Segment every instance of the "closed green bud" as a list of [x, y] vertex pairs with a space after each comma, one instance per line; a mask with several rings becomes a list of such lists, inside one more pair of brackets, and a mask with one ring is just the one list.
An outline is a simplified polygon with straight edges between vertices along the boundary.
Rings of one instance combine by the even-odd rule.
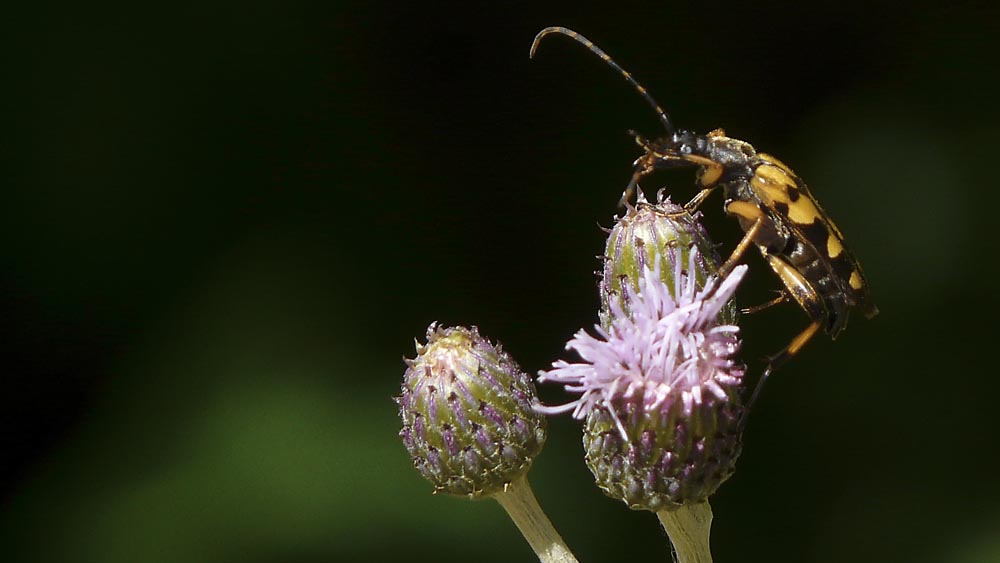
[[[601, 304], [600, 318], [602, 326], [609, 327], [611, 311], [609, 304], [613, 300], [620, 301], [627, 315], [630, 310], [625, 289], [627, 284], [637, 291], [643, 269], [653, 267], [653, 261], [657, 256], [664, 262], [659, 268], [662, 281], [669, 287], [674, 287], [674, 267], [668, 265], [680, 262], [686, 265], [690, 248], [698, 249], [695, 271], [696, 282], [703, 286], [708, 276], [716, 273], [722, 263], [713, 243], [699, 220], [701, 212], [689, 213], [685, 208], [658, 197], [658, 204], [649, 204], [639, 190], [636, 205], [629, 208], [625, 216], [617, 220], [607, 239], [600, 290]], [[735, 322], [737, 316], [735, 306], [731, 302], [721, 310], [720, 321], [727, 324]]]

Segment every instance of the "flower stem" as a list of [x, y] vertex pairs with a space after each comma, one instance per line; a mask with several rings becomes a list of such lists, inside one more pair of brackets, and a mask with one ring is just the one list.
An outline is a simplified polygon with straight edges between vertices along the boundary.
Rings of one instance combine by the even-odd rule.
[[541, 563], [577, 563], [577, 559], [568, 548], [539, 505], [525, 476], [521, 476], [506, 486], [503, 491], [497, 493], [492, 496], [507, 512], [538, 557]]
[[677, 563], [712, 563], [709, 540], [712, 518], [712, 511], [708, 501], [692, 505], [685, 505], [676, 510], [668, 511], [658, 511], [657, 515], [673, 546]]

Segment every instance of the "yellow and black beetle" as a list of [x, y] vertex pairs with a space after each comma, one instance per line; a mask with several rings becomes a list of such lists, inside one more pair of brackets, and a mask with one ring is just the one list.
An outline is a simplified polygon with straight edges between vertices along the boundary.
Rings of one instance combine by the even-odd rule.
[[793, 298], [810, 318], [812, 322], [782, 350], [770, 358], [760, 383], [776, 368], [799, 352], [821, 327], [833, 339], [845, 328], [850, 310], [856, 306], [869, 319], [879, 312], [871, 300], [869, 289], [859, 263], [846, 246], [841, 232], [823, 211], [803, 181], [787, 166], [771, 155], [756, 151], [749, 143], [729, 137], [720, 128], [705, 135], [675, 129], [665, 111], [632, 76], [593, 43], [575, 31], [562, 27], [547, 27], [537, 34], [529, 51], [532, 58], [542, 38], [550, 34], [563, 34], [582, 44], [619, 72], [655, 110], [667, 134], [659, 139], [648, 140], [634, 133], [635, 141], [646, 151], [634, 163], [634, 173], [623, 196], [623, 202], [630, 197], [638, 181], [654, 171], [682, 166], [697, 166], [700, 191], [685, 207], [694, 211], [715, 188], [723, 187], [726, 212], [738, 220], [745, 235], [720, 270], [720, 275], [727, 275], [751, 244], [756, 246], [786, 288], [778, 298], [752, 310], [758, 310]]

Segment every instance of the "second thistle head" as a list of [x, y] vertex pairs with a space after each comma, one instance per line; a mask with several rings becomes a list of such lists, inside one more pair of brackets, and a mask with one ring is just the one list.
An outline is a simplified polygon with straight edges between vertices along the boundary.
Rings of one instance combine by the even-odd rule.
[[659, 511], [705, 501], [732, 473], [741, 448], [741, 426], [744, 409], [740, 399], [744, 369], [736, 357], [740, 344], [731, 298], [747, 269], [740, 265], [725, 279], [717, 279], [718, 259], [704, 230], [684, 209], [665, 201], [653, 206], [640, 201], [610, 232], [605, 258], [605, 272], [601, 287], [601, 325], [595, 327], [596, 337], [581, 330], [566, 345], [580, 356], [581, 362], [558, 361], [538, 379], [562, 383], [579, 398], [565, 405], [546, 408], [548, 412], [572, 411], [575, 418], [584, 419], [585, 459], [599, 486], [609, 496], [620, 499], [632, 508]]

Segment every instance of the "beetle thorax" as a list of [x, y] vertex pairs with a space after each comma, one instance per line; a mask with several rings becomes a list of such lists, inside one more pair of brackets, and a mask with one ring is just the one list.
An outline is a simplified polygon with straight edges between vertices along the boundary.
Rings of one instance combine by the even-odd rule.
[[756, 151], [749, 143], [733, 138], [722, 136], [710, 136], [706, 138], [707, 144], [705, 152], [705, 156], [729, 169], [742, 168], [747, 166], [751, 158], [756, 155]]

